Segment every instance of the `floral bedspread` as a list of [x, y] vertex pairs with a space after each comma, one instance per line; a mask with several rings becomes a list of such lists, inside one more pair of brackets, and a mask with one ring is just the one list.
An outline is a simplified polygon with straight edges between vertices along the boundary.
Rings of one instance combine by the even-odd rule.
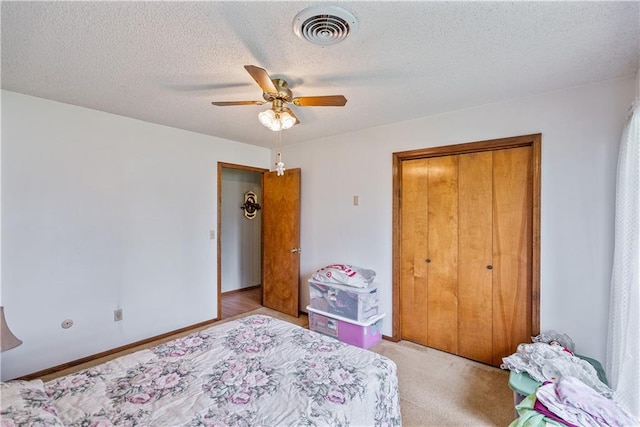
[[101, 365], [45, 383], [45, 389], [59, 417], [66, 426], [276, 426], [393, 426], [401, 424], [396, 367], [394, 362], [385, 357], [268, 316], [255, 315], [219, 325], [150, 349], [127, 355]]

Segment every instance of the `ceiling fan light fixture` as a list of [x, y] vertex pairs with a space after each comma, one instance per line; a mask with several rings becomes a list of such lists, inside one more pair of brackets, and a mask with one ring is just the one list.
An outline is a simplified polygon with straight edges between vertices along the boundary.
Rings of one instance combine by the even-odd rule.
[[260, 123], [272, 131], [276, 131], [285, 130], [290, 128], [296, 124], [296, 120], [292, 115], [285, 111], [281, 112], [277, 112], [272, 109], [268, 109], [258, 114], [259, 119]]
[[358, 28], [358, 22], [354, 15], [346, 10], [336, 6], [328, 5], [318, 5], [303, 10], [296, 15], [293, 22], [294, 33], [302, 39], [321, 46], [336, 44], [344, 40], [351, 34], [355, 33]]
[[292, 127], [296, 122], [294, 118], [287, 112], [286, 111], [281, 113], [280, 114], [280, 120], [282, 125], [282, 129], [288, 129]]
[[270, 128], [270, 130], [275, 131], [281, 131], [282, 129], [282, 125], [280, 121], [279, 120], [275, 120], [272, 124]]
[[259, 120], [265, 127], [271, 128], [276, 119], [276, 117], [274, 111], [270, 109], [268, 109], [258, 114]]

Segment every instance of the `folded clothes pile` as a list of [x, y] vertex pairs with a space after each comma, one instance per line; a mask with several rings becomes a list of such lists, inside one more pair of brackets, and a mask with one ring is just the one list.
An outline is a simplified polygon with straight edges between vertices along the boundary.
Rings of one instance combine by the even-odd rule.
[[334, 284], [350, 286], [360, 288], [366, 288], [372, 283], [376, 276], [375, 271], [351, 265], [343, 264], [331, 264], [318, 270], [312, 274], [311, 280], [320, 283]]
[[526, 373], [540, 385], [516, 406], [519, 417], [509, 427], [533, 427], [554, 425], [576, 427], [589, 427], [614, 426], [619, 427], [640, 426], [640, 422], [615, 401], [613, 391], [607, 384], [603, 373], [602, 380], [595, 367], [583, 357], [574, 355], [574, 344], [570, 337], [555, 331], [551, 331], [532, 338], [533, 343], [519, 345], [515, 353], [503, 359], [501, 368], [510, 370], [516, 373]]
[[519, 344], [516, 353], [504, 358], [501, 368], [508, 369], [517, 373], [526, 372], [530, 377], [539, 382], [554, 381], [565, 376], [571, 376], [576, 377], [599, 393], [606, 397], [612, 397], [612, 390], [599, 379], [596, 369], [588, 362], [576, 356], [565, 348], [559, 345], [537, 342], [529, 344]]
[[565, 376], [554, 382], [548, 382], [537, 388], [536, 392], [525, 399], [517, 407], [520, 418], [510, 425], [514, 427], [545, 425], [549, 424], [574, 427], [601, 427], [605, 426], [618, 427], [639, 426], [640, 422], [613, 400], [603, 396], [577, 378], [570, 376]]

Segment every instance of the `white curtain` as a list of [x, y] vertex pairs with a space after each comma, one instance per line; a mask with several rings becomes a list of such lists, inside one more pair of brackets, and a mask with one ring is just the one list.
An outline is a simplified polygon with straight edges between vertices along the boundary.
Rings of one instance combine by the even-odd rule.
[[640, 99], [636, 99], [631, 110], [631, 115], [623, 134], [619, 151], [616, 194], [615, 231], [615, 244], [611, 288], [607, 356], [606, 364], [609, 383], [614, 391], [614, 399], [638, 418], [640, 415], [640, 233]]

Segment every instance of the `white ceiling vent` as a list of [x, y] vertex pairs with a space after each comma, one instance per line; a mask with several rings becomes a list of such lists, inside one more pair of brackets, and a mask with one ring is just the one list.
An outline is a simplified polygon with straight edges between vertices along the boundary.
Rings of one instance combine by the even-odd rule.
[[294, 31], [297, 36], [312, 43], [323, 46], [339, 43], [351, 34], [356, 32], [358, 28], [358, 23], [355, 17], [349, 12], [337, 6], [325, 5], [320, 5], [305, 9], [296, 15], [293, 22]]

